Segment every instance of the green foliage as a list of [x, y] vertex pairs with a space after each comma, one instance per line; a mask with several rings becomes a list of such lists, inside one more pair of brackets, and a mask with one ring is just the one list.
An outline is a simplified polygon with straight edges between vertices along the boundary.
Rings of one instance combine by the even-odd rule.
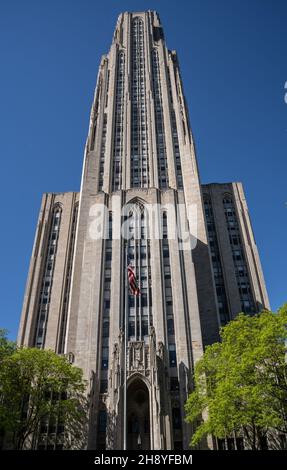
[[7, 330], [3, 329], [0, 329], [0, 365], [2, 361], [2, 360], [8, 355], [12, 354], [16, 349], [16, 343], [11, 341], [7, 339]]
[[21, 348], [4, 357], [0, 365], [0, 393], [1, 397], [0, 406], [0, 422], [3, 430], [12, 436], [14, 448], [19, 449], [33, 447], [41, 425], [55, 423], [65, 426], [65, 447], [81, 447], [81, 441], [84, 433], [86, 414], [85, 385], [82, 378], [82, 371], [70, 364], [65, 357], [57, 355], [52, 351], [29, 348]]
[[[286, 363], [287, 317], [287, 304], [275, 313], [266, 310], [253, 317], [241, 313], [237, 318], [221, 329], [221, 343], [216, 343], [208, 347], [203, 356], [198, 362], [195, 368], [195, 387], [188, 399], [186, 405], [187, 421], [193, 423], [200, 422], [190, 444], [195, 445], [208, 434], [221, 438], [231, 435], [234, 431], [243, 434], [250, 447], [254, 449], [263, 448], [264, 437], [273, 430], [282, 433], [287, 433], [287, 367]], [[208, 416], [205, 420], [201, 419], [203, 412]]]

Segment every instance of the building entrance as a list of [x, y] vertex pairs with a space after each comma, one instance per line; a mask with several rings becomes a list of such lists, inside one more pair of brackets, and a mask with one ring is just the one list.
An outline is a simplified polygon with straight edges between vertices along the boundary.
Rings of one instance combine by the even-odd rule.
[[127, 446], [128, 450], [135, 450], [137, 449], [150, 450], [150, 417], [149, 396], [149, 392], [147, 387], [143, 381], [138, 378], [129, 385], [127, 392]]

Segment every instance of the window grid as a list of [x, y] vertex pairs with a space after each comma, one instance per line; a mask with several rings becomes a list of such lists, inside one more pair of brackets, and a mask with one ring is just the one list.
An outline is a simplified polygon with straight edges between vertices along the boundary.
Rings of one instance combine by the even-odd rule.
[[[55, 414], [47, 413], [47, 415], [41, 419], [37, 438], [31, 445], [38, 450], [63, 450], [65, 442], [65, 428], [61, 419]], [[56, 403], [61, 400], [67, 400], [67, 392], [52, 393], [48, 391], [45, 394], [45, 398], [49, 404], [49, 402]]]
[[58, 204], [53, 208], [52, 218], [49, 235], [47, 247], [44, 271], [41, 287], [35, 333], [34, 345], [38, 348], [43, 348], [45, 344], [45, 340], [50, 303], [54, 269], [55, 263], [61, 219], [62, 209]]
[[209, 197], [204, 197], [204, 203], [205, 215], [208, 233], [208, 237], [211, 256], [217, 298], [220, 320], [221, 325], [225, 325], [230, 319], [230, 313], [226, 293], [223, 273], [216, 231], [213, 211], [211, 201]]
[[232, 197], [231, 195], [225, 195], [223, 199], [223, 204], [226, 222], [233, 259], [233, 260], [241, 304], [242, 311], [246, 313], [255, 313], [256, 311], [249, 276], [247, 263], [245, 257], [243, 245], [241, 240], [241, 236], [235, 208]]
[[[164, 276], [164, 286], [165, 308], [165, 313], [167, 332], [168, 343], [169, 359], [169, 366], [173, 368], [173, 367], [177, 367], [176, 349], [174, 333], [174, 324], [173, 301], [173, 297], [171, 279], [171, 269], [170, 260], [169, 243], [168, 238], [163, 237], [162, 242], [162, 257]], [[168, 227], [167, 212], [162, 212], [162, 232], [164, 235], [167, 234]]]
[[158, 51], [154, 48], [152, 55], [153, 77], [153, 90], [155, 117], [156, 137], [157, 155], [159, 186], [161, 188], [166, 188], [169, 186], [168, 171], [168, 166], [167, 157], [165, 136], [164, 119], [163, 110], [162, 95], [160, 75], [160, 68], [159, 64]]
[[145, 62], [144, 27], [142, 19], [135, 17], [132, 23], [132, 37], [131, 52], [132, 58], [131, 62], [132, 66], [131, 73], [131, 187], [148, 187], [149, 183], [148, 156], [148, 132], [147, 117], [146, 94], [146, 86], [145, 81], [146, 77]]
[[100, 155], [99, 175], [99, 179], [98, 188], [100, 192], [103, 188], [104, 174], [105, 152], [106, 148], [106, 143], [107, 123], [107, 114], [105, 113], [104, 112], [103, 123], [102, 137]]
[[181, 162], [181, 158], [180, 154], [178, 134], [176, 121], [176, 117], [175, 113], [173, 100], [172, 95], [172, 91], [170, 73], [169, 69], [167, 69], [167, 74], [168, 88], [170, 100], [171, 110], [171, 124], [172, 132], [173, 148], [175, 160], [176, 170], [177, 183], [178, 189], [183, 189], [183, 182]]
[[129, 220], [129, 227], [130, 239], [128, 243], [128, 256], [140, 286], [140, 296], [135, 296], [129, 293], [128, 298], [128, 338], [132, 341], [148, 341], [149, 330], [152, 323], [152, 303], [151, 280], [150, 255], [150, 241], [147, 232], [147, 214], [142, 207], [136, 205], [135, 209], [130, 213]]
[[115, 191], [121, 188], [122, 182], [122, 170], [123, 148], [124, 124], [124, 90], [125, 68], [125, 56], [123, 52], [120, 52], [118, 56], [117, 67], [116, 95], [115, 104], [114, 138], [113, 149], [112, 190]]
[[98, 117], [99, 99], [99, 92], [101, 88], [101, 78], [100, 76], [98, 85], [96, 89], [96, 95], [94, 104], [93, 115], [93, 124], [91, 136], [90, 145], [90, 150], [93, 151], [94, 149], [96, 136], [97, 126]]
[[65, 345], [65, 341], [67, 320], [70, 292], [71, 283], [72, 267], [74, 250], [75, 242], [76, 230], [78, 214], [78, 204], [77, 202], [74, 208], [72, 224], [70, 244], [69, 247], [68, 262], [67, 266], [65, 286], [63, 307], [61, 320], [60, 331], [58, 346], [58, 353], [64, 353]]
[[109, 212], [108, 225], [108, 232], [109, 236], [105, 243], [105, 262], [104, 275], [104, 294], [102, 312], [102, 335], [101, 342], [102, 346], [101, 353], [101, 380], [106, 380], [106, 371], [108, 370], [109, 358], [109, 325], [110, 309], [111, 287], [111, 273], [112, 251], [112, 222], [113, 224], [112, 212]]

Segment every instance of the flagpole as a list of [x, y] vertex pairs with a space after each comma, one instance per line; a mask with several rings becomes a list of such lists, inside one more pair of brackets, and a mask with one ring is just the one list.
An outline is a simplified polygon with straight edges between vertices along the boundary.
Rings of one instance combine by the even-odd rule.
[[128, 273], [127, 269], [128, 267], [127, 263], [128, 253], [128, 245], [126, 240], [125, 242], [125, 313], [124, 318], [125, 322], [124, 341], [124, 450], [127, 450], [127, 345], [128, 325]]

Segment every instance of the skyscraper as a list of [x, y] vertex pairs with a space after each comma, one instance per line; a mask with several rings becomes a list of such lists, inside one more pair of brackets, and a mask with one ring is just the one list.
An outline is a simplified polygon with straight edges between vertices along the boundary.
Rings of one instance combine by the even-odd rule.
[[[218, 340], [219, 325], [224, 324], [242, 310], [252, 314], [269, 304], [242, 187], [239, 183], [220, 185], [200, 185], [194, 146], [176, 52], [166, 49], [163, 30], [157, 12], [122, 13], [118, 20], [109, 54], [103, 56], [100, 64], [85, 151], [80, 193], [44, 194], [42, 202], [27, 282], [18, 340], [20, 344], [52, 349], [61, 354], [69, 354], [76, 365], [82, 368], [89, 385], [90, 414], [87, 448], [130, 449], [188, 449], [193, 428], [184, 421], [184, 404], [192, 386], [192, 372], [206, 345]], [[141, 295], [133, 295], [129, 288], [127, 274], [128, 262], [136, 277]], [[201, 444], [212, 448], [212, 441]]]

